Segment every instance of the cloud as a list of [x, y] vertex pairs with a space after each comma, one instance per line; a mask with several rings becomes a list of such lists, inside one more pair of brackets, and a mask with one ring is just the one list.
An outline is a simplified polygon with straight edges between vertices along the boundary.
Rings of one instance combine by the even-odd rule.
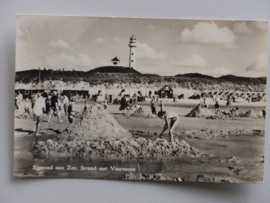
[[96, 38], [94, 41], [94, 43], [99, 44], [104, 42], [108, 39], [106, 38]]
[[236, 37], [232, 31], [227, 27], [223, 27], [219, 28], [215, 23], [211, 22], [212, 23], [204, 22], [199, 22], [199, 23], [195, 25], [193, 29], [185, 28], [183, 32], [181, 34], [180, 38], [182, 42], [194, 42], [202, 44], [219, 44], [223, 45], [227, 48], [233, 48], [234, 42], [236, 38]]
[[211, 71], [212, 75], [218, 76], [231, 74], [233, 71], [230, 69], [223, 67], [219, 67], [217, 68], [216, 68]]
[[91, 60], [88, 56], [88, 55], [81, 53], [75, 56], [64, 52], [59, 55], [54, 55], [50, 57], [46, 57], [46, 62], [48, 66], [48, 68], [55, 69], [61, 69], [63, 68], [71, 70], [72, 69], [84, 69], [88, 68], [89, 69], [92, 64]]
[[268, 29], [268, 25], [267, 21], [255, 21], [257, 22], [253, 22], [252, 25], [258, 29], [262, 30], [263, 31], [267, 31]]
[[141, 59], [147, 59], [162, 60], [167, 58], [165, 54], [161, 53], [157, 53], [154, 49], [149, 46], [148, 44], [142, 43], [137, 42], [136, 54], [136, 58]]
[[262, 54], [258, 56], [252, 64], [245, 69], [248, 71], [262, 71], [267, 69], [267, 61], [268, 63], [267, 55], [266, 53], [262, 53]]
[[53, 48], [65, 50], [69, 50], [71, 48], [69, 44], [62, 40], [58, 40], [56, 41], [52, 41], [48, 43], [49, 46]]
[[239, 23], [235, 23], [234, 26], [235, 31], [241, 33], [249, 33], [251, 30], [248, 26], [246, 22], [237, 22]]
[[195, 54], [191, 56], [191, 57], [181, 61], [172, 60], [170, 63], [172, 66], [177, 66], [194, 67], [204, 67], [208, 65], [205, 59], [198, 55]]
[[219, 76], [231, 74], [233, 71], [230, 69], [223, 67], [217, 67], [219, 68], [215, 68], [211, 70], [200, 70], [196, 72], [207, 75], [211, 75], [217, 77]]
[[234, 28], [235, 31], [239, 33], [249, 33], [253, 31], [254, 31], [256, 34], [258, 29], [259, 30], [266, 32], [268, 28], [268, 25], [266, 21], [256, 21], [252, 22], [239, 22], [235, 23]]

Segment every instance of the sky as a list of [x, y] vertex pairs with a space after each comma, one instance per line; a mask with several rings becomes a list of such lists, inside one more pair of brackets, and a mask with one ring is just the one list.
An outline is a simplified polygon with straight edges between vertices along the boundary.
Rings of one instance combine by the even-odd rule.
[[266, 21], [251, 21], [199, 20], [122, 18], [59, 16], [27, 15], [18, 15], [16, 31], [16, 71], [35, 69], [58, 69], [87, 71], [101, 66], [112, 65], [111, 59], [117, 56], [120, 61], [119, 65], [129, 67], [129, 39], [133, 34], [136, 39], [136, 70], [142, 73], [153, 73], [161, 75], [172, 75], [190, 73], [200, 73], [217, 77], [230, 74], [247, 77], [257, 77], [266, 76], [267, 66], [267, 47], [268, 25]]

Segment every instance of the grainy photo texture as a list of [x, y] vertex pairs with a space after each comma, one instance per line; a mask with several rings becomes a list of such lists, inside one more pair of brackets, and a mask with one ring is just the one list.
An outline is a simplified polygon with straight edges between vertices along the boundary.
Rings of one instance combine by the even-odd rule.
[[26, 15], [18, 15], [16, 31], [16, 66], [14, 116], [14, 177], [58, 177], [106, 179], [208, 182], [257, 183], [264, 182], [264, 156], [266, 101], [267, 49], [268, 23], [263, 21], [200, 20], [122, 18]]

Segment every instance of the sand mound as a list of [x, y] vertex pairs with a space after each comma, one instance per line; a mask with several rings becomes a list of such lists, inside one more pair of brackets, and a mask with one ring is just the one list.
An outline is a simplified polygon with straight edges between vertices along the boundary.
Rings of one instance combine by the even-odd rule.
[[153, 117], [152, 113], [148, 110], [144, 109], [146, 108], [140, 107], [138, 109], [133, 112], [130, 116], [130, 117], [134, 117], [149, 118], [153, 118]]
[[[252, 110], [248, 110], [247, 112], [242, 112], [233, 114], [230, 112], [225, 112], [227, 111], [220, 112], [217, 114], [211, 115], [206, 117], [206, 119], [210, 119], [215, 120], [215, 119], [226, 120], [235, 120], [238, 116], [238, 118], [241, 117], [252, 118], [256, 119], [261, 117], [259, 116]], [[262, 116], [261, 118], [263, 118]]]
[[89, 106], [87, 110], [77, 116], [74, 121], [70, 126], [68, 131], [63, 134], [64, 139], [65, 141], [69, 139], [74, 140], [72, 139], [79, 140], [86, 140], [92, 138], [98, 138], [102, 139], [107, 138], [111, 139], [114, 138], [131, 138], [131, 134], [118, 124], [114, 117], [101, 107], [102, 106], [97, 104]]
[[250, 109], [251, 110], [249, 110], [244, 113], [242, 112], [238, 114], [239, 117], [243, 117], [254, 118], [259, 118], [259, 117], [254, 111]]
[[234, 120], [235, 119], [234, 116], [229, 115], [231, 114], [224, 114], [224, 112], [222, 113], [221, 111], [220, 113], [212, 115], [206, 117], [206, 119], [219, 120]]
[[204, 108], [200, 105], [197, 106], [184, 117], [198, 117], [205, 118], [209, 116], [213, 115], [211, 111], [209, 109], [205, 108]]
[[196, 157], [202, 155], [199, 151], [184, 141], [178, 141], [176, 138], [174, 142], [169, 142], [165, 139], [158, 138], [155, 140], [148, 139], [140, 137], [139, 138], [135, 138], [115, 121], [116, 120], [105, 110], [99, 105], [97, 104], [91, 106], [84, 112], [76, 117], [74, 123], [70, 125], [69, 130], [63, 133], [63, 134], [52, 140], [50, 139], [45, 142], [39, 141], [32, 150], [34, 156], [46, 157], [47, 155], [68, 156], [82, 156], [91, 154], [95, 156], [110, 157], [136, 157], [140, 158], [149, 157], [178, 156], [189, 156]]

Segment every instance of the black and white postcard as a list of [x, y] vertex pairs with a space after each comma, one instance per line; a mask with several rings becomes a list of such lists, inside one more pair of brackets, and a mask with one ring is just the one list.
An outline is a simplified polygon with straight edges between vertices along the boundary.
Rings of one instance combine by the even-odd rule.
[[17, 15], [14, 120], [14, 177], [44, 177], [171, 181], [249, 183], [261, 183], [264, 179], [264, 154], [265, 134], [267, 63], [268, 59], [267, 50], [268, 22], [264, 21], [162, 19], [34, 15]]

